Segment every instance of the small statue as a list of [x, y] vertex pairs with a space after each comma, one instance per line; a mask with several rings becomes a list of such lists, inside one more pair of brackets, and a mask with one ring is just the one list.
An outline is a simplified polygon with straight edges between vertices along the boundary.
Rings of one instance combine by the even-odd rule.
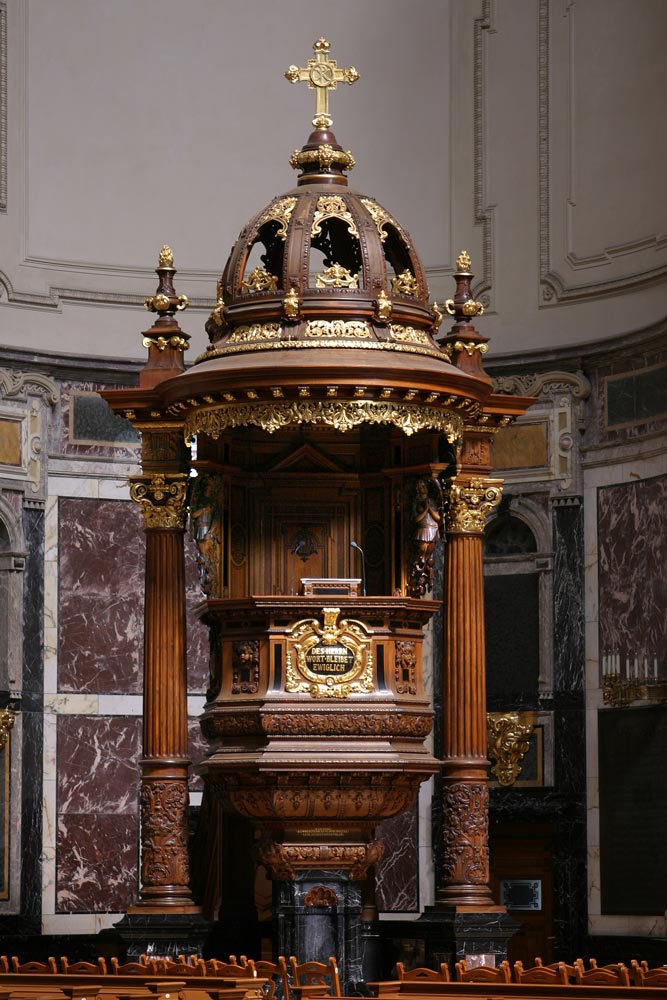
[[220, 597], [222, 527], [221, 520], [221, 507], [216, 490], [219, 484], [213, 477], [198, 477], [193, 493], [190, 516], [190, 526], [192, 535], [196, 543], [198, 552], [197, 558], [201, 587], [207, 597]]
[[412, 597], [423, 597], [432, 584], [433, 572], [433, 554], [438, 538], [444, 536], [443, 509], [443, 500], [442, 491], [437, 480], [433, 478], [422, 478], [417, 481], [412, 513], [413, 535], [413, 549], [416, 557], [411, 570], [409, 592]]

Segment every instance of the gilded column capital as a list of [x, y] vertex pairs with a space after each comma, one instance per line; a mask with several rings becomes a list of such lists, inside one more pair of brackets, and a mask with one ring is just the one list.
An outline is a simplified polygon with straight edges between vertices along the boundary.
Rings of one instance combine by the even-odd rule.
[[10, 707], [6, 707], [0, 714], [0, 750], [2, 750], [8, 741], [10, 732], [14, 725], [15, 719], [15, 711]]
[[502, 495], [502, 480], [472, 477], [466, 481], [453, 483], [450, 489], [450, 501], [448, 517], [448, 531], [456, 533], [480, 533], [484, 531], [487, 516], [500, 502]]
[[130, 497], [142, 507], [145, 528], [156, 528], [183, 529], [185, 525], [186, 511], [186, 496], [189, 476], [185, 472], [170, 475], [158, 474], [147, 476], [130, 476]]

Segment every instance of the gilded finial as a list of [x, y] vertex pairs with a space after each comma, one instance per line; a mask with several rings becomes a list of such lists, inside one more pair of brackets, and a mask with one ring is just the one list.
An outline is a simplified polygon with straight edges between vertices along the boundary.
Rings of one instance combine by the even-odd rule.
[[316, 111], [313, 123], [316, 128], [330, 128], [332, 124], [328, 103], [329, 90], [335, 90], [339, 81], [351, 85], [359, 79], [359, 74], [355, 67], [338, 68], [336, 60], [329, 58], [330, 43], [321, 36], [313, 45], [314, 58], [309, 59], [306, 67], [291, 65], [284, 75], [292, 83], [307, 82], [308, 88], [316, 90]]
[[467, 250], [463, 250], [456, 259], [456, 268], [458, 272], [469, 272], [471, 267], [471, 259]]
[[169, 267], [170, 268], [174, 266], [174, 260], [173, 253], [170, 247], [165, 244], [160, 251], [158, 265], [161, 268]]

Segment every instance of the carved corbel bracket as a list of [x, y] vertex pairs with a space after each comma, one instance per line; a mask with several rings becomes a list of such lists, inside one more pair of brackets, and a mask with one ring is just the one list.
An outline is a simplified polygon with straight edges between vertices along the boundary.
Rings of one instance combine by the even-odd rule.
[[491, 772], [497, 779], [500, 785], [506, 787], [513, 785], [521, 771], [521, 761], [528, 749], [534, 725], [530, 716], [522, 713], [487, 713], [488, 756], [496, 762], [491, 768]]

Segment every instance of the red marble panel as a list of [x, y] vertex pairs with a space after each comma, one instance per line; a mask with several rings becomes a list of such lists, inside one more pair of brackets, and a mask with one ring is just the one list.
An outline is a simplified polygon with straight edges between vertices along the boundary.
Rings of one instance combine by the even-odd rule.
[[186, 608], [187, 626], [187, 646], [188, 690], [192, 693], [205, 693], [208, 682], [208, 628], [200, 622], [194, 611], [204, 601], [205, 597], [201, 589], [196, 559], [197, 554], [196, 545], [189, 532], [186, 532], [184, 541], [185, 559]]
[[382, 912], [413, 912], [419, 910], [418, 871], [418, 829], [417, 806], [403, 813], [380, 823], [376, 829], [376, 836], [384, 845], [384, 855], [376, 867], [376, 898], [378, 909]]
[[140, 777], [139, 766], [142, 719], [134, 717], [62, 715], [57, 718], [57, 811], [59, 815], [91, 813], [110, 814], [136, 814], [138, 810], [138, 794]]
[[143, 605], [145, 541], [141, 513], [130, 501], [79, 499], [61, 499], [59, 505], [60, 560], [59, 641], [59, 690], [76, 691], [133, 693], [141, 690], [141, 669], [143, 634]]
[[59, 815], [58, 822], [56, 857], [57, 874], [56, 881], [56, 913], [124, 912], [137, 899], [138, 816], [131, 814], [67, 814]]
[[598, 532], [599, 562], [598, 566], [600, 658], [615, 656], [619, 658], [620, 673], [624, 678], [634, 674], [636, 660], [640, 679], [667, 679], [667, 578], [665, 574], [667, 557], [667, 475], [598, 489]]

